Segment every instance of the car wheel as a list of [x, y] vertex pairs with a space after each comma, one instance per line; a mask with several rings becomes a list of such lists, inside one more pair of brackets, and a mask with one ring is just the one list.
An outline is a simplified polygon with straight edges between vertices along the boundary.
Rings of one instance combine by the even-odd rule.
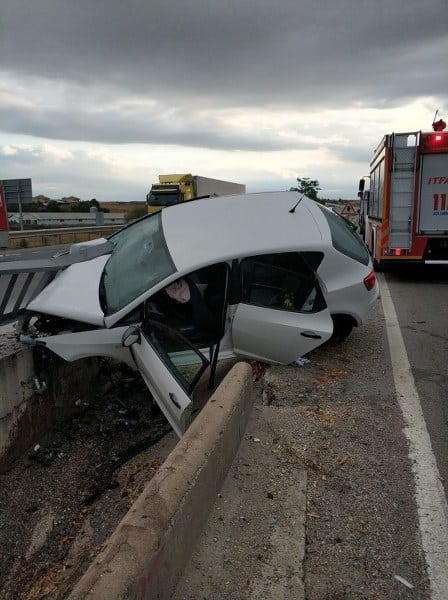
[[336, 345], [342, 343], [350, 334], [352, 330], [355, 323], [353, 318], [347, 315], [332, 315], [333, 325], [333, 333], [329, 341], [330, 344]]

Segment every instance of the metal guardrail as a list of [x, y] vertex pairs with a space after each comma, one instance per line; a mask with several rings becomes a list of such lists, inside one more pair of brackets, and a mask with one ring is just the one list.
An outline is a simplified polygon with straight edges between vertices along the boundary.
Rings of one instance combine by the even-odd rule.
[[55, 267], [39, 270], [18, 270], [18, 267], [13, 267], [9, 269], [2, 269], [0, 276], [0, 322], [11, 320], [17, 317], [20, 313], [24, 311], [27, 305], [54, 277], [61, 267]]
[[9, 231], [9, 248], [32, 247], [44, 246], [76, 242], [79, 236], [85, 237], [89, 240], [110, 235], [125, 225], [104, 225], [102, 226], [89, 226], [71, 227], [53, 228], [33, 230]]

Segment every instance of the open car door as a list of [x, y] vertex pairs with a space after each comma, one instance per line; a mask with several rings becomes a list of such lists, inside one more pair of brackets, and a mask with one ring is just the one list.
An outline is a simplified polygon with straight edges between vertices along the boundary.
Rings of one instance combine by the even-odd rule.
[[129, 347], [141, 374], [155, 400], [178, 436], [181, 437], [190, 424], [191, 412], [191, 394], [196, 384], [208, 366], [208, 360], [189, 341], [176, 331], [158, 322], [147, 320], [140, 326], [130, 326], [123, 335], [123, 345]]

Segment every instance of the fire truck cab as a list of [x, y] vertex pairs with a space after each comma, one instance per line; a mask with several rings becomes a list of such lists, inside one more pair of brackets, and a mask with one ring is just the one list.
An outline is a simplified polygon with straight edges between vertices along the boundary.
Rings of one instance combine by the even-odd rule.
[[418, 131], [406, 133], [394, 133], [384, 136], [374, 153], [370, 165], [370, 185], [367, 191], [364, 178], [360, 180], [358, 196], [360, 200], [359, 221], [359, 230], [372, 255], [377, 268], [393, 262], [419, 262], [425, 264], [448, 264], [448, 132], [439, 131], [427, 132]]

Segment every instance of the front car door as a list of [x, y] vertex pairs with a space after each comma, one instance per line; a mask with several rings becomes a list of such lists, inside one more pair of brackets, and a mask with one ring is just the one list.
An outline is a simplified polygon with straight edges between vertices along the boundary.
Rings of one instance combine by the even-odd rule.
[[308, 261], [299, 253], [283, 253], [250, 257], [243, 260], [240, 265], [241, 297], [233, 316], [232, 329], [233, 349], [237, 355], [272, 363], [289, 364], [328, 340], [333, 333], [333, 323], [315, 274]]
[[181, 437], [190, 424], [191, 413], [192, 393], [195, 386], [209, 364], [206, 358], [185, 338], [177, 332], [160, 323], [147, 320], [139, 327], [131, 326], [123, 336], [123, 345], [129, 347], [139, 370], [153, 397], [178, 436]]

